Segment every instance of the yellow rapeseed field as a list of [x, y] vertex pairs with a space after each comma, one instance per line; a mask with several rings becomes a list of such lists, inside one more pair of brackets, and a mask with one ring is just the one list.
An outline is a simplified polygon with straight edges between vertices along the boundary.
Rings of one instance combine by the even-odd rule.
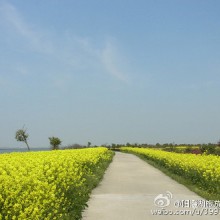
[[166, 168], [170, 171], [185, 178], [190, 180], [197, 185], [202, 189], [212, 194], [220, 195], [220, 157], [213, 155], [204, 155], [186, 154], [182, 154], [170, 152], [166, 152], [161, 150], [150, 149], [140, 148], [136, 148], [122, 147], [122, 151], [140, 154], [145, 156], [148, 159], [153, 161], [162, 166]]
[[101, 177], [112, 158], [113, 153], [105, 148], [101, 148], [74, 150], [62, 150], [42, 152], [15, 153], [3, 154], [0, 155], [0, 220], [5, 219], [15, 219], [17, 220], [32, 219], [36, 220], [41, 219], [62, 219], [72, 213], [71, 219], [77, 219], [80, 217], [82, 209], [85, 207], [85, 203], [88, 198], [88, 194]]

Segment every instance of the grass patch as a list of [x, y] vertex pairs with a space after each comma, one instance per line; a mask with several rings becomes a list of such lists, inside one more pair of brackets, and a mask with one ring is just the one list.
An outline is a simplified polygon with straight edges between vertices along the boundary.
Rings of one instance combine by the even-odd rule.
[[220, 200], [220, 195], [212, 194], [202, 189], [198, 186], [193, 183], [191, 181], [176, 174], [175, 174], [163, 166], [160, 165], [154, 161], [153, 161], [149, 159], [145, 156], [141, 154], [129, 152], [125, 152], [123, 153], [128, 153], [133, 154], [137, 156], [141, 159], [143, 160], [154, 167], [158, 169], [165, 174], [174, 180], [181, 184], [185, 186], [190, 190], [194, 192], [200, 196], [207, 200]]

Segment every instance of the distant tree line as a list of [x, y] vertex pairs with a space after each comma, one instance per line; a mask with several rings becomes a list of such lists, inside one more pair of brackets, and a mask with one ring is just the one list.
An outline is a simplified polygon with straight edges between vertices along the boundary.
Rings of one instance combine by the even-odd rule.
[[211, 154], [220, 155], [220, 141], [216, 144], [212, 143], [204, 144], [179, 144], [171, 143], [159, 144], [161, 143], [153, 144], [146, 144], [148, 143], [142, 144], [136, 144], [138, 143], [130, 144], [131, 143], [124, 144], [116, 144], [106, 145], [104, 146], [115, 151], [120, 150], [121, 147], [125, 147], [125, 146], [129, 147], [148, 148], [153, 148], [160, 149], [166, 151], [180, 153], [184, 153], [203, 154]]
[[[140, 144], [136, 143], [132, 144], [128, 142], [125, 144], [117, 144], [113, 143], [109, 145], [110, 144], [104, 144], [100, 146], [106, 147], [112, 150], [120, 150], [120, 148], [125, 146], [129, 147], [148, 148], [154, 148], [161, 149], [167, 151], [181, 153], [185, 153], [204, 154], [202, 153], [220, 155], [220, 141], [217, 142], [219, 143], [213, 144], [215, 143], [201, 144], [184, 144], [166, 143], [162, 144], [158, 143], [154, 144], [146, 144], [148, 143]], [[50, 145], [52, 150], [64, 149], [80, 149], [94, 147], [100, 147], [96, 145], [92, 145], [91, 141], [86, 144], [88, 145], [81, 145], [76, 143], [61, 147], [60, 146], [62, 142], [58, 137], [49, 137]], [[15, 137], [17, 141], [24, 142], [29, 150], [30, 150], [30, 148], [27, 140], [28, 140], [29, 135], [27, 133], [26, 129], [23, 128], [16, 131]]]
[[78, 149], [89, 148], [93, 147], [91, 148], [99, 147], [101, 146], [94, 145], [93, 146], [91, 142], [88, 142], [87, 145], [83, 145], [76, 143], [67, 145], [67, 146], [62, 147], [62, 149]]

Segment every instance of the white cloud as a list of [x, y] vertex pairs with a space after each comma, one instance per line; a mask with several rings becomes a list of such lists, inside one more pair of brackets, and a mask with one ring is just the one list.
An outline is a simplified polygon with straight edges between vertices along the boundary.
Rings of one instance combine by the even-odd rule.
[[24, 76], [28, 76], [30, 72], [27, 66], [25, 65], [19, 64], [15, 66], [15, 73], [16, 71], [19, 75]]
[[105, 48], [103, 49], [101, 59], [104, 66], [107, 72], [119, 80], [124, 82], [127, 83], [128, 83], [128, 79], [126, 75], [122, 71], [117, 63], [120, 58], [119, 57], [119, 53], [118, 55], [117, 49], [109, 40], [106, 44]]
[[186, 88], [190, 88], [189, 89], [197, 91], [205, 89], [209, 89], [215, 87], [215, 86], [219, 86], [219, 82], [217, 81], [201, 81], [199, 82], [195, 82], [190, 84], [186, 86]]
[[5, 19], [16, 29], [18, 33], [29, 39], [34, 40], [36, 39], [35, 35], [27, 26], [18, 12], [16, 8], [12, 5], [8, 3], [5, 3], [1, 5], [1, 11], [4, 15]]
[[52, 47], [49, 41], [45, 41], [45, 35], [47, 35], [43, 32], [37, 31], [33, 28], [31, 28], [31, 25], [26, 22], [23, 18], [19, 12], [12, 4], [4, 2], [0, 6], [1, 17], [7, 26], [12, 30], [16, 32], [18, 36], [25, 38], [30, 47], [36, 51], [46, 53], [51, 52]]
[[[49, 33], [42, 30], [38, 30], [29, 23], [24, 20], [20, 12], [12, 4], [4, 2], [0, 6], [1, 18], [10, 29], [16, 32], [18, 36], [24, 38], [30, 47], [24, 49], [32, 50], [39, 53], [48, 60], [52, 61], [55, 70], [53, 74], [49, 74], [55, 78], [51, 81], [62, 83], [54, 83], [60, 86], [65, 84], [62, 78], [63, 73], [58, 73], [57, 69], [77, 73], [81, 71], [88, 72], [98, 72], [101, 74], [105, 73], [124, 83], [128, 83], [128, 76], [123, 72], [123, 68], [120, 62], [121, 58], [122, 58], [113, 40], [109, 38], [106, 41], [104, 48], [100, 47], [100, 44], [91, 43], [91, 39], [79, 37], [69, 32], [62, 33], [58, 36], [53, 33]], [[18, 70], [21, 74], [27, 74], [28, 65], [24, 69], [25, 63]]]

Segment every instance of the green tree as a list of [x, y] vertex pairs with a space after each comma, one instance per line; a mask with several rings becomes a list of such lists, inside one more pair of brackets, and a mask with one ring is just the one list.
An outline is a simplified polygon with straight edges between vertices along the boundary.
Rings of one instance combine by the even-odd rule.
[[30, 152], [30, 148], [27, 141], [29, 135], [25, 132], [27, 131], [23, 129], [25, 128], [21, 129], [17, 130], [17, 131], [15, 135], [16, 140], [22, 142], [24, 142], [27, 146], [27, 147]]
[[87, 146], [88, 148], [91, 147], [91, 142], [88, 142]]
[[203, 144], [199, 147], [202, 153], [211, 154], [215, 154], [216, 147], [217, 146], [211, 143], [207, 143], [209, 144]]
[[61, 140], [57, 137], [49, 137], [50, 143], [52, 150], [55, 150], [59, 149], [59, 145], [61, 144]]
[[161, 146], [160, 143], [156, 143], [155, 147], [156, 146], [158, 148], [162, 147]]

